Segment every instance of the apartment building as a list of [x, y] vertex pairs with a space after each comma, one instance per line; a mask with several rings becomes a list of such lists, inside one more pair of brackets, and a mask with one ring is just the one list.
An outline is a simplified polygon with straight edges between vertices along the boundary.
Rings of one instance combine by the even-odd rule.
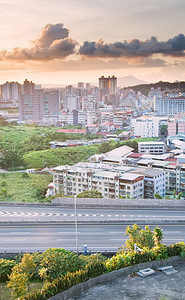
[[[87, 167], [80, 167], [75, 165], [71, 167], [67, 166], [60, 166], [53, 169], [53, 181], [54, 187], [57, 192], [63, 190], [64, 194], [73, 196], [84, 191], [93, 189], [98, 191], [102, 193], [103, 197], [108, 198], [113, 198], [118, 199], [120, 195], [124, 197], [128, 196], [130, 198], [142, 198], [144, 194], [144, 176], [140, 174], [135, 174], [129, 173], [122, 174], [115, 171], [101, 170], [97, 168], [91, 169]], [[100, 168], [103, 164], [98, 164]]]
[[168, 96], [164, 97], [155, 96], [154, 99], [154, 111], [156, 115], [173, 115], [185, 112], [185, 98], [184, 94], [178, 95], [180, 94], [169, 94]]
[[159, 135], [159, 125], [160, 121], [159, 118], [155, 117], [152, 117], [144, 116], [139, 118], [133, 119], [131, 121], [132, 131], [132, 135], [137, 138], [144, 137], [158, 137]]
[[165, 143], [163, 142], [138, 142], [138, 152], [142, 154], [146, 153], [151, 154], [159, 155], [164, 153], [165, 151]]

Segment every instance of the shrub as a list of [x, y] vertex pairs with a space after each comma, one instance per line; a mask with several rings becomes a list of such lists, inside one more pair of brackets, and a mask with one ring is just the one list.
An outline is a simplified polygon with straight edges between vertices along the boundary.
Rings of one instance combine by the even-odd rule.
[[104, 264], [100, 262], [95, 262], [97, 263], [91, 262], [93, 263], [88, 264], [84, 270], [79, 270], [75, 272], [71, 273], [72, 272], [67, 272], [66, 274], [59, 277], [51, 282], [46, 283], [41, 291], [34, 291], [30, 293], [25, 296], [20, 298], [20, 300], [44, 300], [67, 289], [75, 285], [102, 274], [106, 271], [106, 268]]
[[64, 250], [64, 249], [51, 248], [47, 250], [41, 255], [41, 260], [40, 265], [42, 269], [43, 267], [47, 269], [46, 276], [47, 276], [47, 280], [51, 281], [56, 278], [62, 275], [64, 275], [68, 272], [74, 272], [80, 269], [81, 265], [81, 262], [77, 254], [73, 253], [74, 252]]
[[6, 282], [8, 279], [8, 275], [10, 275], [13, 267], [15, 266], [15, 262], [14, 260], [0, 259], [0, 282]]

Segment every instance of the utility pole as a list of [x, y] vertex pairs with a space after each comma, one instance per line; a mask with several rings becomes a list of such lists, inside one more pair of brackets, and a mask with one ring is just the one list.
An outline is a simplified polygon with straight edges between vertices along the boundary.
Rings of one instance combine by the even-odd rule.
[[76, 201], [77, 195], [75, 195], [74, 198], [74, 205], [75, 211], [74, 215], [75, 219], [75, 234], [76, 248], [76, 252], [78, 255], [78, 243], [77, 228], [77, 222], [76, 207]]

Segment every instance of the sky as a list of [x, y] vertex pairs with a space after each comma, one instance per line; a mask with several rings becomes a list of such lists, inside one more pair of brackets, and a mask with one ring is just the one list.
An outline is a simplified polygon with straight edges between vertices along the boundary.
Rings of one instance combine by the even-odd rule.
[[101, 75], [122, 77], [131, 75], [148, 82], [185, 80], [185, 0], [51, 0], [0, 0], [0, 22], [1, 26], [0, 41], [0, 83], [7, 81], [17, 81], [21, 82], [26, 78], [39, 84], [74, 84], [80, 81], [89, 82], [96, 82]]

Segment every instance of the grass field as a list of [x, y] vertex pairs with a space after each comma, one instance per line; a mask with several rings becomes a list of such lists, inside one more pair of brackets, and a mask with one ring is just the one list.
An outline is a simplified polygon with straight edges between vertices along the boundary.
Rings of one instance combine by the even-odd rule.
[[38, 200], [42, 200], [44, 197], [45, 192], [49, 183], [52, 182], [52, 177], [51, 175], [41, 174], [30, 174], [25, 177], [24, 173], [3, 173], [5, 174], [0, 174], [0, 201], [21, 202], [37, 202]]
[[55, 132], [57, 131], [57, 128], [51, 127], [41, 127], [25, 125], [16, 125], [12, 126], [1, 126], [0, 128], [0, 132], [1, 142], [5, 142], [3, 143], [9, 142], [13, 142], [11, 143], [17, 142], [21, 142], [25, 140], [29, 137], [33, 135], [38, 135], [38, 136], [46, 133]]

